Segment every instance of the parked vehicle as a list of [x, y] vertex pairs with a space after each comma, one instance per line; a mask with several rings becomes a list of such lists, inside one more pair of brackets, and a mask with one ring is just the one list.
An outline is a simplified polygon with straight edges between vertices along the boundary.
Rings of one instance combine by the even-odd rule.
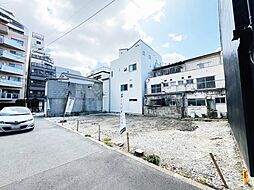
[[4, 107], [0, 112], [0, 133], [3, 132], [24, 131], [22, 130], [33, 130], [34, 128], [34, 118], [30, 110], [26, 107]]

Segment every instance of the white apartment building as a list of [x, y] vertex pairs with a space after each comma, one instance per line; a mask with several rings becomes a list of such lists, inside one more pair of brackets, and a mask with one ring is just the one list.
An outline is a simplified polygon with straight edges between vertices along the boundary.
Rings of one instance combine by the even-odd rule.
[[102, 81], [103, 85], [103, 106], [102, 111], [105, 112], [109, 112], [110, 110], [110, 77], [110, 68], [105, 66], [94, 70], [89, 74], [88, 75], [89, 79], [90, 78], [96, 79]]
[[216, 110], [219, 115], [226, 116], [227, 112], [225, 93], [225, 83], [224, 70], [220, 52], [213, 53], [197, 57], [187, 60], [153, 69], [153, 76], [146, 81], [147, 89], [145, 97], [145, 114], [150, 115], [155, 115], [179, 117], [191, 116], [192, 117], [205, 117]]
[[27, 48], [28, 38], [27, 31], [23, 25], [17, 21], [13, 13], [2, 8], [0, 8], [0, 101], [1, 107], [12, 104], [18, 99], [24, 99], [25, 97], [26, 78], [27, 58], [26, 60], [27, 54]]
[[123, 94], [124, 102], [124, 108], [126, 113], [139, 114], [143, 114], [143, 109], [145, 89], [145, 82], [149, 75], [149, 74], [156, 66], [161, 65], [162, 60], [160, 55], [144, 42], [142, 40], [138, 40], [134, 45], [129, 48], [119, 50], [119, 58], [111, 62], [110, 85], [110, 112], [120, 112], [120, 108], [121, 94]]

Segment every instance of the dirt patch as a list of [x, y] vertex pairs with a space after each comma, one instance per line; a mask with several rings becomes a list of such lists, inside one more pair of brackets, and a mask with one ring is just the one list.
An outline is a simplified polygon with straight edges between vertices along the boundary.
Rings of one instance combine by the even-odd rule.
[[[127, 115], [126, 119], [130, 142], [130, 150], [132, 153], [137, 149], [143, 149], [146, 155], [156, 154], [160, 156], [161, 162], [161, 166], [167, 169], [178, 173], [184, 176], [219, 189], [223, 189], [223, 185], [209, 155], [210, 151], [214, 154], [217, 161], [228, 184], [231, 189], [248, 189], [248, 187], [244, 187], [242, 183], [242, 163], [239, 152], [236, 145], [227, 121], [218, 122], [214, 121], [207, 122], [203, 121], [186, 121], [164, 118]], [[98, 125], [100, 125], [101, 135], [101, 140], [106, 139], [111, 139], [105, 142], [110, 146], [115, 146], [124, 139], [119, 134], [119, 115], [109, 114], [97, 114], [77, 117], [72, 117], [66, 118], [67, 123], [63, 123], [64, 126], [74, 130], [77, 128], [77, 122], [79, 119], [79, 131], [85, 135], [93, 138], [98, 139]], [[61, 118], [50, 118], [48, 119], [56, 123], [63, 119]], [[126, 152], [126, 144], [122, 147], [117, 147]]]

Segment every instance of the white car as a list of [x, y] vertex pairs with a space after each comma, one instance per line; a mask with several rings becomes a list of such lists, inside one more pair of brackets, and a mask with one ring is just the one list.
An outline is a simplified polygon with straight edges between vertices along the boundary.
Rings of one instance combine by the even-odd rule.
[[0, 112], [0, 133], [3, 132], [9, 132], [27, 130], [33, 130], [34, 128], [34, 118], [31, 112], [28, 108], [24, 107], [4, 107]]

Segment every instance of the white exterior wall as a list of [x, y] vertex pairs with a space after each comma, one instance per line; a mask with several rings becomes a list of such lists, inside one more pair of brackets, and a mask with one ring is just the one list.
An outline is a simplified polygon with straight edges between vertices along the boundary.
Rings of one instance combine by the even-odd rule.
[[[218, 65], [200, 69], [192, 70], [187, 72], [183, 72], [166, 75], [156, 77], [147, 79], [147, 94], [151, 94], [151, 85], [157, 84], [161, 84], [162, 86], [162, 90], [166, 93], [178, 92], [187, 91], [193, 91], [197, 90], [197, 80], [195, 79], [199, 78], [211, 76], [215, 76], [215, 80], [216, 88], [225, 88], [225, 84], [224, 69], [222, 64]], [[170, 82], [174, 82], [178, 83], [178, 81], [184, 81], [184, 85], [182, 85], [170, 86]], [[186, 84], [186, 80], [188, 80], [189, 79], [193, 79], [194, 84]], [[169, 83], [169, 87], [163, 87], [162, 83], [165, 83], [163, 82]], [[181, 78], [183, 77], [184, 79]]]
[[[141, 40], [136, 43], [128, 50], [120, 50], [119, 57], [118, 59], [111, 62], [111, 73], [113, 72], [113, 78], [111, 74], [110, 82], [110, 112], [120, 112], [120, 101], [121, 93], [123, 93], [124, 99], [124, 108], [126, 113], [141, 114], [143, 113], [143, 100], [145, 89], [145, 81], [148, 76], [148, 73], [152, 71], [156, 63], [155, 60], [161, 64], [161, 57], [151, 48], [142, 41]], [[129, 65], [137, 63], [137, 70], [130, 72], [129, 69]], [[121, 91], [121, 84], [128, 84], [128, 91]], [[137, 101], [129, 101], [129, 99], [137, 99]], [[149, 60], [149, 54], [152, 57]], [[145, 53], [145, 55], [142, 54], [143, 50]], [[130, 84], [134, 85], [130, 88]], [[127, 68], [126, 72], [123, 70]]]
[[92, 71], [89, 75], [88, 77], [91, 78], [95, 78], [99, 77], [98, 80], [102, 81], [103, 85], [103, 106], [102, 111], [104, 112], [108, 112], [110, 111], [109, 102], [110, 84], [110, 68], [106, 67], [102, 67]]
[[[189, 62], [184, 63], [183, 66], [185, 71], [177, 73], [150, 78], [146, 80], [147, 88], [146, 94], [152, 94], [151, 89], [151, 85], [161, 84], [161, 94], [165, 93], [169, 93], [173, 94], [179, 92], [186, 92], [186, 99], [205, 99], [209, 98], [215, 100], [215, 98], [225, 98], [225, 95], [219, 95], [214, 92], [219, 89], [225, 89], [225, 83], [224, 68], [221, 62], [221, 58], [219, 54], [207, 57], [204, 57], [200, 59], [193, 60]], [[197, 89], [197, 78], [209, 77], [210, 76], [215, 76], [215, 87], [217, 88], [211, 89]], [[207, 105], [203, 106], [187, 106], [186, 111], [187, 115], [191, 116], [193, 112], [201, 118], [203, 114], [207, 115]], [[226, 115], [227, 111], [226, 103], [216, 103], [216, 110]], [[205, 63], [207, 64], [205, 68], [198, 68], [198, 64]], [[185, 80], [193, 79], [193, 84], [187, 84]], [[182, 81], [185, 83], [182, 85], [178, 85], [178, 81]], [[163, 83], [169, 83], [168, 87], [163, 87]], [[169, 85], [172, 82], [176, 82], [176, 86]]]

